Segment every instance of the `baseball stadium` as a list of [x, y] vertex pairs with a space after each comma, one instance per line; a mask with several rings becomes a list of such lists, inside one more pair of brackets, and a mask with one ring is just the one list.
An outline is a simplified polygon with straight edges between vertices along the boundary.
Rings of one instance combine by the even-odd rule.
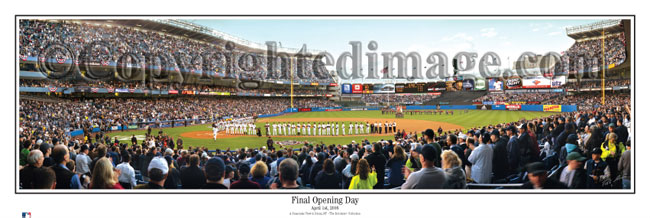
[[[320, 55], [324, 50], [306, 50], [244, 39], [200, 22], [178, 19], [18, 19], [17, 63], [18, 118], [16, 150], [19, 163], [19, 189], [279, 189], [538, 189], [631, 189], [630, 154], [632, 147], [632, 85], [630, 19], [615, 19], [584, 22], [565, 28], [562, 36], [573, 44], [554, 55], [538, 54], [506, 64], [511, 73], [492, 77], [462, 72], [462, 66], [474, 61], [455, 57], [450, 60], [449, 75], [431, 80], [388, 79], [355, 80], [344, 78], [332, 67], [324, 64], [322, 55], [302, 56], [302, 51]], [[392, 63], [369, 71], [384, 74], [393, 73]]]

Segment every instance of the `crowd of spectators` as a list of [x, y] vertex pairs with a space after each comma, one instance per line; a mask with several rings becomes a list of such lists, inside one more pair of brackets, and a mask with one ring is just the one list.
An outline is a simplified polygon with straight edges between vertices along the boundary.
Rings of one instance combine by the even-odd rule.
[[304, 143], [299, 150], [275, 145], [270, 137], [266, 146], [252, 145], [245, 149], [227, 149], [210, 151], [203, 147], [182, 147], [182, 138], [175, 142], [160, 129], [157, 136], [150, 135], [140, 143], [134, 137], [129, 143], [102, 136], [94, 142], [21, 132], [19, 137], [20, 153], [20, 187], [25, 188], [42, 188], [73, 189], [88, 188], [129, 189], [236, 189], [240, 188], [283, 189], [309, 188], [324, 189], [409, 189], [468, 188], [478, 184], [489, 187], [501, 187], [509, 183], [521, 188], [552, 189], [610, 189], [630, 188], [631, 170], [630, 95], [612, 95], [606, 104], [569, 113], [555, 114], [547, 117], [481, 126], [460, 130], [427, 129], [420, 133], [398, 131], [393, 138], [374, 141], [363, 139], [345, 144]]
[[[201, 92], [239, 92], [259, 94], [283, 94], [290, 95], [290, 88], [251, 89], [238, 89], [233, 87], [229, 87], [216, 85], [192, 84], [176, 85], [171, 85], [167, 83], [153, 83], [153, 86], [148, 85], [138, 82], [129, 82], [113, 81], [109, 82], [101, 81], [95, 81], [89, 82], [81, 80], [68, 81], [50, 80], [43, 80], [21, 79], [19, 82], [20, 87], [61, 87], [65, 88], [78, 87], [105, 88], [115, 89], [119, 88], [136, 89], [141, 89], [170, 90], [189, 90]], [[294, 88], [294, 95], [299, 94], [303, 94], [322, 95], [327, 94], [327, 90], [305, 89]]]
[[[568, 63], [568, 59], [573, 55], [583, 55], [590, 58], [583, 64], [588, 64], [600, 68], [602, 67], [602, 39], [597, 38], [595, 39], [588, 39], [580, 41], [577, 41], [563, 54], [562, 59], [565, 63]], [[612, 64], [618, 65], [624, 62], [626, 58], [625, 40], [625, 36], [623, 32], [611, 35], [606, 37], [605, 42], [605, 65], [608, 66]], [[585, 72], [591, 72], [591, 69], [574, 69], [573, 66], [569, 66], [568, 72], [574, 72], [580, 70], [585, 70]], [[557, 72], [566, 72], [568, 71], [562, 70], [556, 69]]]
[[380, 104], [386, 102], [390, 102], [406, 104], [421, 104], [432, 100], [440, 96], [437, 95], [406, 95], [384, 94], [367, 94], [362, 96], [361, 101], [368, 104]]
[[[570, 88], [577, 89], [578, 87], [582, 89], [583, 88], [601, 88], [602, 84], [602, 81], [582, 81], [579, 83], [575, 82], [569, 83], [566, 84], [565, 88]], [[612, 88], [610, 87], [619, 86], [629, 86], [631, 80], [629, 79], [613, 80], [609, 80], [609, 79], [605, 81], [605, 87]]]
[[[588, 109], [589, 108], [597, 108], [602, 106], [602, 92], [589, 92], [585, 93], [571, 95], [564, 95], [559, 97], [554, 100], [554, 103], [566, 105], [576, 105], [580, 108]], [[630, 96], [629, 92], [622, 92], [611, 94], [613, 93], [606, 92], [605, 105], [623, 105], [629, 102]]]
[[526, 102], [531, 101], [540, 102], [555, 98], [561, 95], [561, 93], [490, 93], [480, 97], [473, 101], [481, 101], [479, 102], [487, 101], [498, 102], [496, 101], [507, 102], [519, 101]]
[[[194, 97], [178, 98], [145, 99], [137, 98], [106, 98], [84, 99], [58, 99], [57, 101], [21, 100], [19, 104], [19, 130], [23, 134], [63, 135], [77, 129], [91, 129], [95, 127], [106, 130], [112, 126], [120, 126], [137, 125], [141, 127], [152, 123], [157, 124], [164, 121], [179, 120], [178, 122], [196, 122], [200, 120], [215, 121], [223, 117], [252, 117], [264, 114], [272, 114], [281, 112], [290, 107], [290, 99], [286, 98], [225, 97], [221, 98]], [[320, 98], [294, 98], [294, 107], [332, 107], [337, 105], [328, 100]]]
[[[132, 54], [143, 60], [146, 55], [160, 55], [169, 57], [169, 67], [193, 72], [206, 71], [214, 73], [223, 73], [227, 70], [225, 58], [215, 58], [198, 63], [192, 57], [202, 54], [218, 52], [232, 52], [234, 59], [231, 64], [234, 74], [242, 78], [254, 80], [265, 80], [269, 73], [279, 78], [280, 72], [294, 72], [294, 82], [305, 82], [334, 83], [331, 75], [315, 76], [313, 72], [313, 59], [307, 59], [299, 65], [297, 60], [292, 64], [280, 64], [279, 57], [272, 72], [268, 72], [267, 64], [268, 60], [265, 54], [261, 54], [246, 52], [247, 47], [237, 46], [231, 51], [225, 49], [225, 44], [220, 44], [195, 40], [185, 37], [178, 37], [155, 31], [142, 31], [134, 28], [115, 25], [107, 25], [103, 23], [72, 22], [63, 20], [36, 20], [20, 19], [19, 24], [19, 53], [21, 57], [35, 57], [42, 54], [48, 47], [57, 43], [69, 47], [72, 54], [61, 49], [54, 49], [47, 57], [59, 60], [72, 60], [73, 56], [81, 60], [87, 60], [92, 63], [106, 65], [119, 60], [127, 54]], [[305, 72], [304, 76], [298, 77], [298, 65]], [[291, 76], [285, 76], [283, 80], [289, 80]], [[253, 65], [255, 59], [259, 66]], [[293, 69], [286, 67], [291, 65]]]

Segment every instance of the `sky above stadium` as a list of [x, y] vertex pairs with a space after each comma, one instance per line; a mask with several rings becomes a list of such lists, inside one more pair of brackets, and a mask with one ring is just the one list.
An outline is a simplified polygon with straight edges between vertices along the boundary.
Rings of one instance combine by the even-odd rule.
[[374, 40], [380, 45], [376, 52], [418, 52], [424, 60], [431, 52], [442, 51], [451, 59], [458, 51], [477, 52], [479, 58], [488, 51], [497, 52], [505, 68], [509, 68], [522, 52], [530, 51], [540, 55], [551, 51], [559, 53], [569, 48], [575, 41], [566, 35], [565, 27], [587, 24], [599, 21], [595, 19], [529, 19], [477, 18], [428, 18], [404, 17], [369, 19], [308, 17], [295, 19], [262, 17], [260, 18], [222, 19], [194, 19], [186, 20], [235, 36], [258, 43], [273, 41], [280, 42], [282, 47], [299, 48], [304, 44], [310, 49], [325, 50], [336, 58], [343, 52], [352, 50], [349, 41], [360, 41], [363, 45], [363, 53], [368, 52], [367, 45], [369, 41]]

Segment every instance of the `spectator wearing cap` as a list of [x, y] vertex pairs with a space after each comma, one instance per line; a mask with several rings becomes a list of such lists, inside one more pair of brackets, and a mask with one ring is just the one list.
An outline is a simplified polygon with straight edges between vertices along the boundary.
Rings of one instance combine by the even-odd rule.
[[471, 179], [478, 183], [482, 184], [486, 184], [491, 182], [492, 169], [493, 151], [491, 147], [487, 145], [490, 141], [490, 135], [487, 132], [479, 137], [480, 142], [478, 148], [471, 143], [470, 148], [472, 151], [471, 155], [468, 157], [468, 161], [472, 164], [471, 171]]
[[76, 174], [67, 168], [66, 165], [69, 159], [69, 155], [68, 150], [64, 145], [56, 145], [52, 150], [52, 159], [55, 164], [51, 168], [55, 171], [56, 177], [56, 189], [81, 189], [81, 183], [78, 174]]
[[189, 166], [181, 169], [181, 172], [180, 172], [182, 188], [185, 189], [199, 189], [205, 184], [206, 180], [206, 176], [199, 166], [199, 162], [200, 162], [198, 154], [192, 154], [189, 159]]
[[368, 162], [370, 168], [374, 169], [376, 174], [377, 174], [377, 184], [372, 188], [375, 189], [383, 189], [384, 187], [384, 180], [386, 164], [387, 160], [383, 153], [382, 152], [382, 147], [380, 143], [374, 143], [371, 149], [372, 149], [372, 153], [371, 153], [367, 156], [365, 158]]
[[555, 179], [565, 184], [568, 188], [573, 189], [583, 189], [587, 187], [587, 173], [583, 166], [584, 161], [587, 159], [578, 152], [572, 152], [567, 155], [567, 165], [564, 165], [557, 170], [561, 173], [555, 174]]
[[[437, 154], [441, 154], [442, 150], [440, 145], [438, 143], [434, 142], [435, 138], [435, 134], [432, 129], [428, 129], [423, 132], [423, 136], [427, 144], [432, 145], [435, 150], [435, 151]], [[439, 167], [441, 166], [440, 159], [439, 155], [438, 155], [434, 157], [434, 166]], [[443, 129], [439, 129], [440, 132]]]
[[135, 187], [135, 189], [164, 189], [163, 185], [164, 185], [166, 179], [169, 171], [168, 165], [165, 159], [161, 157], [153, 157], [149, 163], [147, 169], [149, 177], [149, 182], [145, 184], [141, 184]]
[[135, 171], [131, 165], [130, 166], [131, 159], [131, 155], [127, 153], [125, 153], [122, 158], [122, 163], [118, 164], [114, 169], [119, 170], [120, 174], [119, 172], [118, 180], [121, 186], [125, 189], [131, 189], [137, 185], [137, 183], [135, 177]]
[[455, 152], [448, 150], [444, 150], [441, 156], [442, 162], [442, 168], [445, 172], [447, 179], [445, 183], [444, 188], [449, 189], [464, 189], [466, 185], [466, 176], [463, 170], [462, 166], [462, 162]]
[[360, 159], [357, 165], [356, 175], [352, 179], [348, 188], [349, 190], [358, 189], [372, 189], [377, 183], [377, 175], [375, 171], [371, 169], [366, 159]]
[[628, 141], [626, 146], [626, 150], [621, 156], [620, 160], [619, 160], [617, 168], [619, 172], [622, 177], [622, 188], [625, 189], [630, 189], [631, 187], [631, 145], [629, 141]]
[[108, 158], [102, 157], [96, 162], [91, 178], [90, 189], [124, 189], [117, 180], [120, 174], [120, 170], [114, 170], [112, 163]]
[[591, 159], [587, 160], [584, 167], [588, 175], [587, 182], [587, 188], [592, 189], [599, 189], [603, 188], [605, 184], [611, 184], [611, 176], [610, 169], [607, 163], [601, 159], [602, 152], [599, 148], [595, 148], [591, 153]]
[[300, 185], [297, 183], [298, 175], [298, 170], [299, 170], [297, 162], [293, 159], [289, 158], [284, 160], [279, 164], [278, 169], [278, 177], [281, 183], [274, 183], [271, 185], [271, 189], [301, 189]]
[[[491, 142], [493, 145], [493, 152], [492, 169], [494, 178], [492, 179], [495, 181], [504, 180], [508, 175], [508, 170], [507, 145], [508, 141], [507, 137], [503, 136], [500, 137], [499, 131], [498, 130], [490, 132], [490, 136]], [[500, 181], [496, 183], [501, 183]]]
[[39, 150], [31, 150], [29, 154], [26, 159], [26, 166], [21, 169], [19, 173], [19, 177], [20, 187], [24, 189], [29, 189], [33, 188], [33, 184], [32, 184], [35, 171], [43, 165], [44, 158], [42, 152]]
[[257, 161], [253, 166], [251, 170], [251, 176], [250, 180], [259, 184], [262, 189], [268, 189], [268, 184], [271, 179], [268, 175], [267, 177], [268, 169], [267, 164], [261, 161]]
[[401, 189], [439, 189], [443, 188], [446, 181], [446, 176], [445, 172], [441, 169], [435, 166], [434, 162], [440, 155], [432, 145], [428, 144], [421, 147], [421, 149], [417, 152], [419, 155], [420, 161], [422, 164], [422, 169], [416, 172], [411, 172], [408, 168], [404, 167], [404, 174], [407, 179], [403, 185], [402, 183]]
[[[235, 171], [237, 171], [237, 170], [234, 166], [230, 165], [226, 165], [225, 168], [225, 175], [223, 181], [223, 185], [229, 188], [230, 188], [231, 182], [231, 181], [235, 176]], [[248, 163], [244, 163], [247, 165], [248, 165]], [[243, 163], [239, 163], [242, 164], [243, 166]], [[250, 167], [249, 168], [250, 170]]]
[[230, 185], [230, 189], [261, 189], [261, 187], [259, 183], [252, 181], [249, 179], [249, 175], [251, 170], [250, 166], [246, 164], [240, 164], [238, 171], [239, 173], [239, 179]]
[[[601, 158], [610, 166], [613, 166], [617, 164], [620, 158], [622, 153], [626, 151], [625, 146], [621, 143], [617, 142], [618, 137], [616, 133], [608, 133], [606, 141], [602, 143], [600, 148], [602, 152]], [[618, 168], [610, 168], [612, 178], [616, 178], [618, 175]]]
[[77, 155], [75, 160], [76, 164], [76, 171], [81, 174], [91, 175], [90, 174], [90, 165], [92, 161], [91, 159], [88, 155], [89, 151], [88, 145], [84, 144], [80, 148], [79, 154]]
[[405, 165], [410, 171], [414, 172], [420, 170], [421, 166], [419, 155], [418, 151], [421, 150], [421, 145], [418, 143], [412, 143], [411, 146], [411, 150], [408, 158]]
[[204, 168], [206, 181], [205, 182], [201, 189], [228, 189], [228, 187], [223, 184], [226, 172], [226, 166], [222, 158], [218, 157], [211, 157], [207, 162]]
[[528, 133], [527, 125], [524, 123], [518, 127], [519, 132], [518, 139], [520, 151], [520, 155], [521, 155], [520, 159], [522, 167], [528, 164], [528, 163], [536, 161], [536, 156], [534, 156], [534, 150], [532, 147], [533, 145], [532, 140], [529, 134]]
[[515, 174], [519, 172], [520, 170], [520, 148], [518, 139], [516, 135], [517, 129], [516, 127], [511, 125], [511, 126], [506, 127], [506, 133], [509, 138], [509, 140], [506, 147], [507, 151], [507, 157], [509, 168], [508, 166], [509, 174]]
[[545, 164], [541, 162], [534, 162], [526, 165], [528, 181], [523, 184], [521, 188], [524, 189], [567, 189], [566, 185], [558, 181], [554, 178], [549, 178], [547, 172], [545, 168]]
[[452, 151], [456, 153], [457, 156], [461, 159], [462, 163], [461, 162], [463, 170], [467, 164], [467, 159], [464, 154], [465, 149], [458, 144], [457, 145], [458, 139], [458, 138], [456, 135], [452, 134], [447, 136], [447, 144]]
[[342, 175], [344, 176], [344, 186], [342, 187], [349, 187], [349, 183], [356, 173], [357, 165], [359, 161], [359, 158], [357, 154], [353, 154], [351, 155], [350, 156], [350, 161], [342, 171]]
[[316, 175], [313, 188], [318, 189], [342, 189], [342, 176], [336, 170], [333, 161], [330, 159], [326, 159], [323, 164], [323, 169]]
[[575, 134], [571, 134], [567, 137], [565, 145], [561, 149], [559, 160], [560, 160], [560, 164], [566, 164], [566, 158], [568, 154], [569, 153], [573, 152], [577, 152], [583, 155], [583, 151], [578, 147], [578, 140], [577, 142], [578, 136]]

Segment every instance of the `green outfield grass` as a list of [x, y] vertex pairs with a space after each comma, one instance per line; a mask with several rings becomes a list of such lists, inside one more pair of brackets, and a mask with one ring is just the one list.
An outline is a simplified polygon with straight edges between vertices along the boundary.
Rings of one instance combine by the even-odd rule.
[[[470, 128], [500, 123], [517, 121], [523, 118], [528, 119], [550, 116], [555, 113], [547, 112], [515, 111], [484, 110], [471, 110], [466, 114], [461, 110], [455, 110], [453, 115], [405, 115], [404, 119], [427, 120], [431, 121], [444, 122], [458, 125], [464, 128]], [[211, 139], [200, 139], [183, 137], [185, 147], [192, 146], [205, 146], [211, 149], [241, 148], [246, 147], [258, 147], [266, 145], [267, 137], [248, 136], [243, 137], [238, 137], [218, 139], [216, 142]], [[390, 119], [395, 118], [393, 114], [382, 115], [380, 111], [339, 111], [337, 112], [309, 112], [295, 113], [282, 116], [268, 118], [270, 122], [281, 119], [290, 118], [361, 118], [360, 121], [364, 118], [369, 118]], [[367, 138], [371, 141], [390, 138], [390, 136], [350, 136], [328, 137], [273, 137], [275, 142], [287, 140], [306, 141], [313, 143], [323, 142], [327, 144], [346, 144], [354, 140], [359, 141]], [[197, 131], [211, 131], [210, 124], [185, 127], [163, 128], [164, 133], [172, 136], [175, 140], [183, 133]], [[136, 131], [112, 132], [108, 136], [121, 138], [125, 141], [130, 142], [131, 135], [144, 135], [146, 130], [134, 130]], [[264, 123], [258, 122], [256, 125], [264, 131]], [[157, 134], [158, 128], [151, 132]], [[437, 126], [432, 126], [431, 129], [437, 129]]]

